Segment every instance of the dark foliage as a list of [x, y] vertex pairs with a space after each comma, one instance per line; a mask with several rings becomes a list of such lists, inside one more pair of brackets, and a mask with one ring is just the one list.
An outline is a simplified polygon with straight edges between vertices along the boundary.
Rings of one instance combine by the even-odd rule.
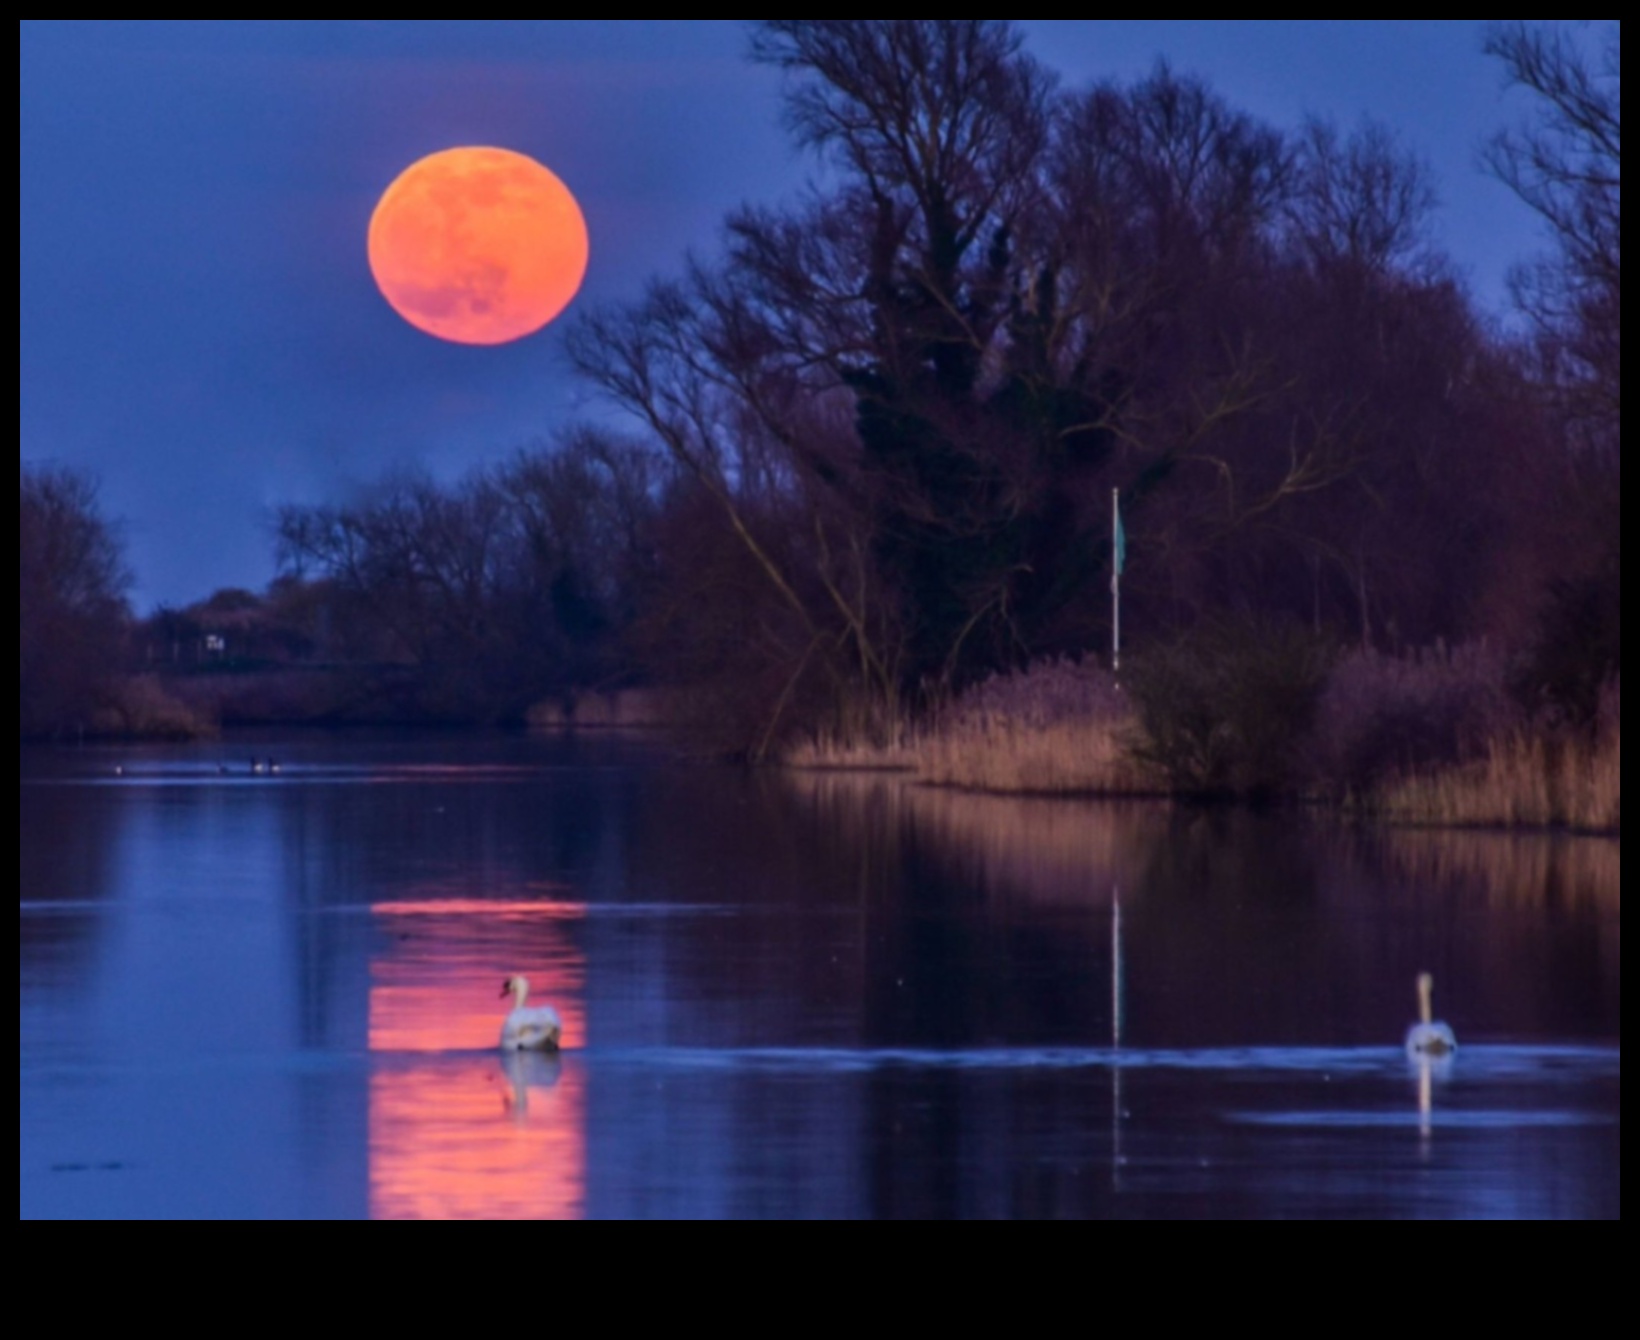
[[1136, 660], [1126, 680], [1145, 736], [1138, 755], [1164, 771], [1174, 788], [1185, 793], [1266, 798], [1287, 791], [1295, 779], [1301, 749], [1311, 732], [1331, 659], [1324, 645], [1300, 627], [1263, 620], [1217, 620], [1168, 645], [1154, 647]]
[[[1487, 326], [1428, 239], [1434, 193], [1425, 167], [1379, 126], [1271, 128], [1164, 63], [1139, 81], [1066, 91], [1026, 53], [1013, 25], [995, 20], [754, 20], [751, 55], [783, 74], [787, 125], [821, 175], [797, 201], [744, 208], [728, 219], [721, 256], [580, 323], [571, 338], [577, 365], [640, 429], [635, 445], [588, 435], [449, 488], [402, 480], [351, 506], [287, 511], [280, 533], [299, 628], [319, 659], [388, 667], [425, 713], [478, 720], [517, 715], [534, 696], [636, 676], [694, 692], [722, 750], [758, 759], [801, 731], [867, 737], [1021, 667], [1110, 645], [1111, 497], [1121, 497], [1130, 545], [1124, 609], [1130, 646], [1156, 649], [1139, 663], [1156, 758], [1187, 788], [1258, 795], [1285, 785], [1311, 711], [1321, 643], [1377, 654], [1478, 641], [1540, 648], [1521, 692], [1570, 716], [1586, 717], [1617, 662], [1618, 520], [1590, 527], [1589, 496], [1619, 497], [1617, 52], [1592, 65], [1552, 30], [1499, 27], [1491, 47], [1538, 100], [1539, 122], [1497, 142], [1493, 165], [1553, 227], [1557, 256], [1522, 276], [1539, 337], [1509, 343]], [[1381, 683], [1343, 716], [1336, 763], [1351, 777], [1464, 753], [1476, 731], [1444, 708], [1454, 677], [1422, 685]]]
[[91, 714], [105, 704], [120, 667], [127, 612], [125, 597], [130, 583], [117, 530], [100, 512], [95, 482], [84, 474], [64, 469], [23, 465], [20, 470], [20, 724], [24, 738], [84, 728]]
[[312, 640], [324, 660], [356, 663], [373, 682], [390, 666], [407, 716], [456, 721], [517, 720], [530, 705], [554, 690], [613, 682], [621, 674], [620, 640], [633, 621], [636, 595], [644, 580], [646, 532], [653, 503], [648, 463], [642, 452], [588, 433], [499, 470], [481, 471], [453, 488], [419, 477], [390, 482], [351, 506], [285, 509], [279, 520], [281, 563], [293, 585], [284, 598], [290, 606], [305, 592]]
[[1585, 574], [1556, 582], [1552, 587], [1536, 642], [1517, 686], [1525, 705], [1534, 710], [1547, 710], [1575, 725], [1592, 729], [1599, 720], [1605, 688], [1621, 674], [1621, 563], [1619, 553], [1613, 548], [1599, 564]]
[[1494, 743], [1520, 732], [1530, 723], [1508, 691], [1507, 660], [1499, 648], [1480, 643], [1457, 648], [1439, 646], [1393, 656], [1369, 651], [1351, 651], [1333, 666], [1322, 696], [1306, 768], [1310, 785], [1337, 798], [1366, 795], [1388, 778], [1454, 766], [1481, 758]]
[[1287, 137], [1163, 65], [1138, 83], [1066, 93], [1021, 49], [1018, 33], [1002, 20], [789, 20], [758, 23], [753, 54], [785, 72], [789, 125], [826, 166], [824, 185], [789, 207], [744, 209], [729, 221], [725, 259], [583, 324], [574, 338], [579, 366], [642, 424], [705, 505], [692, 538], [711, 562], [689, 563], [690, 606], [667, 602], [683, 625], [708, 628], [740, 617], [757, 635], [725, 642], [714, 673], [739, 680], [760, 740], [800, 726], [945, 698], [970, 683], [1048, 657], [1109, 644], [1110, 497], [1122, 494], [1131, 538], [1130, 633], [1142, 643], [1217, 617], [1260, 611], [1371, 645], [1405, 646], [1464, 636], [1508, 558], [1514, 518], [1539, 503], [1548, 421], [1522, 410], [1511, 354], [1492, 343], [1426, 240], [1433, 195], [1424, 168], [1373, 125], [1347, 135], [1320, 123]]

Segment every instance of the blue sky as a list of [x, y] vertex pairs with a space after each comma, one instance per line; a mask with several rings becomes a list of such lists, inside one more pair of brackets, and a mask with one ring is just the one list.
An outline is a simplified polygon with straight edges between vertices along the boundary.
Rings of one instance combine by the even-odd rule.
[[[620, 299], [714, 242], [718, 220], [737, 203], [789, 196], [813, 168], [790, 151], [779, 127], [777, 78], [745, 62], [743, 20], [20, 21], [20, 456], [85, 467], [101, 477], [107, 510], [124, 521], [142, 609], [200, 598], [219, 585], [261, 586], [273, 575], [268, 516], [278, 503], [339, 498], [393, 468], [420, 466], [446, 477], [544, 438], [588, 409], [562, 358], [562, 324], [512, 347], [479, 350], [438, 343], [402, 323], [379, 298], [365, 262], [364, 233], [378, 194], [411, 160], [456, 143], [493, 143], [535, 155], [571, 184], [587, 213], [594, 255], [583, 304]], [[1442, 197], [1439, 236], [1487, 309], [1503, 312], [1506, 269], [1540, 244], [1532, 217], [1477, 166], [1483, 140], [1526, 110], [1482, 52], [1480, 21], [1110, 21], [1024, 20], [1030, 50], [1074, 85], [1144, 74], [1158, 57], [1205, 77], [1236, 106], [1290, 128], [1312, 113], [1350, 126], [1371, 115], [1431, 164]]]

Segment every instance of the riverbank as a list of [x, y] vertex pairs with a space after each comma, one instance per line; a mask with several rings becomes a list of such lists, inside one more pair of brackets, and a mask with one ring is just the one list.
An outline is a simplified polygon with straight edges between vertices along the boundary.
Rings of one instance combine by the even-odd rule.
[[[1280, 782], [1257, 793], [1262, 799], [1285, 797], [1403, 826], [1543, 830], [1620, 835], [1621, 745], [1619, 686], [1608, 688], [1596, 725], [1575, 730], [1526, 716], [1510, 702], [1499, 660], [1473, 648], [1408, 658], [1355, 655], [1333, 666], [1298, 728], [1279, 744]], [[801, 740], [787, 748], [780, 761], [794, 771], [894, 771], [929, 786], [997, 795], [1126, 798], [1235, 798], [1249, 793], [1201, 782], [1214, 755], [1220, 776], [1233, 777], [1250, 728], [1231, 714], [1186, 720], [1177, 729], [1095, 663], [1060, 661], [980, 684], [941, 712], [870, 738]], [[253, 672], [132, 676], [80, 727], [79, 738], [116, 741], [215, 739], [226, 728], [448, 727], [466, 722], [428, 715], [420, 681], [404, 667], [301, 668]], [[532, 710], [521, 724], [537, 730], [663, 730], [688, 727], [688, 696], [657, 689], [558, 696]], [[1271, 756], [1267, 708], [1259, 708], [1257, 748]]]
[[1486, 757], [1474, 763], [1392, 780], [1359, 804], [1363, 811], [1403, 824], [1461, 828], [1554, 829], [1605, 835], [1620, 835], [1621, 742], [1619, 733], [1594, 740], [1521, 735], [1490, 743]]
[[438, 707], [425, 675], [408, 666], [295, 666], [153, 672], [129, 675], [103, 686], [100, 704], [71, 725], [24, 740], [78, 739], [117, 744], [211, 740], [234, 729], [477, 728], [499, 725], [535, 731], [573, 730], [654, 732], [686, 728], [694, 719], [687, 695], [663, 689], [567, 690], [499, 722], [480, 719], [475, 708]]
[[[1621, 744], [1619, 694], [1614, 684], [1593, 733], [1525, 720], [1507, 701], [1500, 667], [1472, 651], [1406, 661], [1357, 657], [1336, 668], [1322, 692], [1310, 727], [1289, 746], [1288, 797], [1406, 826], [1567, 831], [1620, 836]], [[877, 770], [899, 772], [929, 786], [1000, 795], [1125, 798], [1197, 798], [1208, 793], [1171, 775], [1136, 703], [1099, 666], [1059, 663], [984, 684], [937, 717], [897, 729], [880, 741], [827, 738], [800, 742], [785, 754], [783, 764], [797, 770]], [[1234, 749], [1234, 731], [1202, 731], [1211, 746]]]
[[402, 667], [342, 667], [298, 666], [241, 670], [154, 672], [128, 675], [105, 684], [95, 707], [48, 735], [23, 738], [92, 740], [120, 744], [214, 740], [230, 729], [390, 727], [441, 727], [470, 724], [456, 715], [429, 712], [420, 700], [421, 683], [410, 670]]
[[60, 730], [50, 737], [23, 735], [25, 744], [32, 739], [69, 738], [115, 743], [182, 742], [216, 739], [221, 733], [220, 717], [171, 693], [159, 675], [136, 675], [115, 682], [102, 694], [100, 703], [71, 729]]

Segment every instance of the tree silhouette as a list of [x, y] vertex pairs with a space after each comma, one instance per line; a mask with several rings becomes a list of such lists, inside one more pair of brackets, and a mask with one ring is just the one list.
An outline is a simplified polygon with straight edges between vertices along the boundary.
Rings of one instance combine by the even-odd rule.
[[83, 726], [103, 702], [120, 667], [120, 647], [127, 618], [126, 595], [130, 582], [117, 529], [100, 513], [96, 483], [89, 475], [62, 467], [20, 466], [20, 721], [23, 736], [50, 734]]
[[1615, 449], [1620, 443], [1621, 81], [1620, 23], [1610, 20], [1586, 42], [1567, 29], [1514, 21], [1493, 28], [1486, 49], [1503, 63], [1512, 82], [1534, 94], [1536, 117], [1528, 125], [1501, 133], [1488, 150], [1489, 165], [1547, 224], [1557, 247], [1553, 256], [1518, 269], [1515, 279], [1516, 296], [1544, 334], [1548, 369], [1568, 408], [1602, 445]]

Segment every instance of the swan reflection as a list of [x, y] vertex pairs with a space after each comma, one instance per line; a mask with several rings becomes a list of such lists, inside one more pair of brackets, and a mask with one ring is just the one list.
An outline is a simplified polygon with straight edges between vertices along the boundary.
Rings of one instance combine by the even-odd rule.
[[1410, 1059], [1416, 1082], [1421, 1146], [1427, 1155], [1432, 1145], [1434, 1132], [1434, 1101], [1436, 1086], [1450, 1083], [1456, 1063], [1451, 1055], [1437, 1056], [1426, 1054], [1413, 1054]]
[[558, 1088], [563, 1075], [563, 1063], [560, 1055], [537, 1052], [508, 1052], [500, 1056], [500, 1070], [505, 1080], [504, 1107], [519, 1124], [528, 1123], [531, 1091], [542, 1093]]

